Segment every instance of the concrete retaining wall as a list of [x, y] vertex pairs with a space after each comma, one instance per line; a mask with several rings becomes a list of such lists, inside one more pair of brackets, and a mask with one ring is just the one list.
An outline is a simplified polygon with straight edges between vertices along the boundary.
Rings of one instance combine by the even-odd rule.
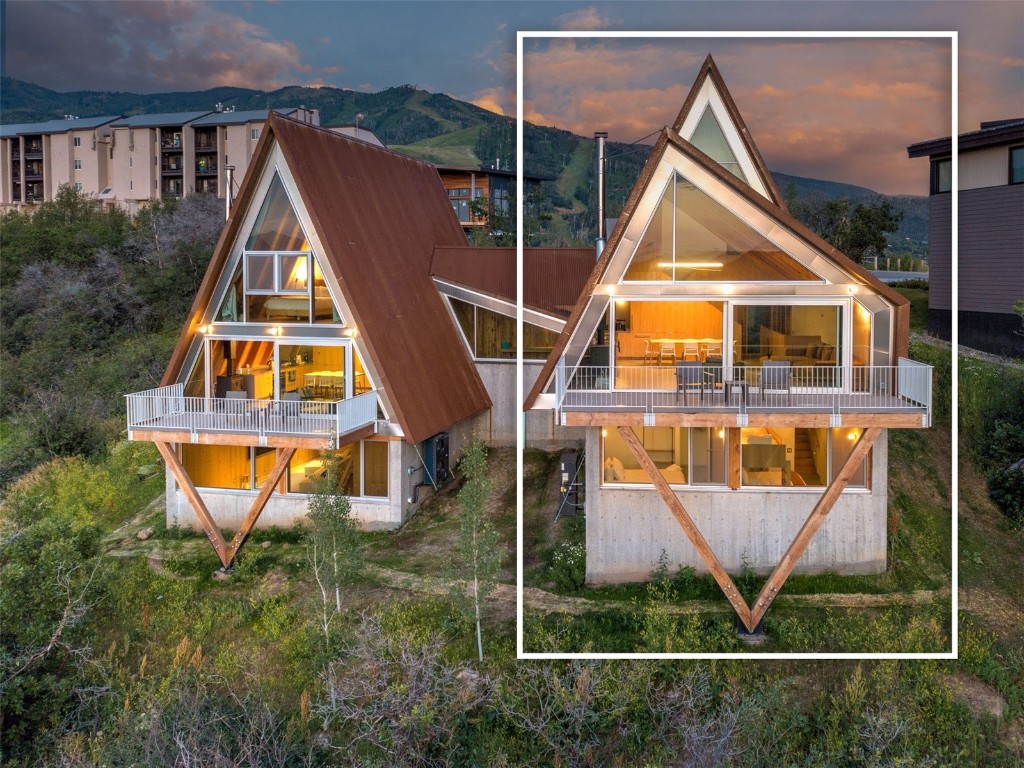
[[[592, 584], [649, 580], [663, 550], [667, 553], [670, 570], [690, 565], [700, 574], [708, 570], [655, 489], [604, 489], [586, 494], [587, 581]], [[776, 566], [824, 490], [800, 491], [726, 490], [677, 491], [678, 498], [729, 573], [738, 573], [745, 562], [758, 573], [769, 573]], [[872, 491], [848, 491], [840, 498], [797, 565], [795, 572], [879, 573], [885, 571], [887, 554], [887, 435], [885, 431], [873, 447]], [[587, 488], [600, 488], [600, 430], [587, 430]]]

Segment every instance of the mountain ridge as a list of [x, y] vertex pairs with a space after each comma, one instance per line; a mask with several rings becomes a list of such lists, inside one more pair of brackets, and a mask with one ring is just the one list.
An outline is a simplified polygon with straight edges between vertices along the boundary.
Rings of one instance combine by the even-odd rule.
[[[213, 110], [217, 104], [240, 110], [303, 106], [320, 110], [321, 125], [356, 122], [375, 133], [390, 148], [438, 165], [514, 168], [515, 120], [442, 93], [432, 93], [409, 83], [370, 93], [335, 87], [287, 86], [270, 91], [224, 86], [203, 90], [143, 94], [121, 91], [78, 91], [63, 93], [11, 78], [3, 78], [0, 88], [0, 115], [4, 124], [38, 122], [73, 114], [81, 117], [102, 115]], [[542, 185], [545, 210], [564, 220], [563, 239], [590, 239], [595, 201], [592, 140], [552, 126], [538, 126], [527, 122], [524, 126], [525, 172], [554, 180]], [[905, 214], [899, 230], [890, 239], [890, 246], [920, 255], [927, 250], [927, 197], [890, 196], [847, 183], [789, 175], [772, 171], [781, 191], [793, 185], [798, 199], [849, 197], [854, 203], [887, 200]], [[609, 142], [608, 189], [608, 215], [617, 216], [650, 151], [650, 146]]]

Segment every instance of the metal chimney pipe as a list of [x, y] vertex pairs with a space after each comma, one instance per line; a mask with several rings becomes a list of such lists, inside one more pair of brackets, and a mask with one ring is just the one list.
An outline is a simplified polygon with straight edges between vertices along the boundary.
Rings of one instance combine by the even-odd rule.
[[226, 220], [230, 218], [230, 214], [233, 200], [232, 198], [233, 192], [233, 176], [234, 166], [227, 165], [225, 168], [225, 184], [226, 188], [225, 193], [225, 201], [226, 205], [225, 212], [225, 216]]
[[605, 209], [606, 203], [606, 179], [605, 175], [606, 157], [606, 140], [609, 132], [599, 131], [594, 134], [597, 147], [597, 226], [596, 257], [601, 257], [606, 241], [605, 221], [606, 217]]

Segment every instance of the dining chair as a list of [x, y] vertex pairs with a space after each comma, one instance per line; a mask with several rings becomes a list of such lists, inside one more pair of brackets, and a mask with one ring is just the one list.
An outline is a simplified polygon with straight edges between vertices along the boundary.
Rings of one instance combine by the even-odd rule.
[[700, 362], [701, 358], [699, 346], [697, 342], [683, 342], [681, 359], [685, 361], [691, 358]]
[[672, 364], [675, 364], [676, 360], [676, 349], [674, 344], [660, 344], [658, 352], [658, 364], [661, 365], [666, 358], [670, 359]]
[[684, 406], [687, 402], [689, 393], [696, 392], [703, 402], [704, 386], [704, 365], [699, 361], [682, 361], [676, 364], [677, 378], [677, 396], [682, 393]]

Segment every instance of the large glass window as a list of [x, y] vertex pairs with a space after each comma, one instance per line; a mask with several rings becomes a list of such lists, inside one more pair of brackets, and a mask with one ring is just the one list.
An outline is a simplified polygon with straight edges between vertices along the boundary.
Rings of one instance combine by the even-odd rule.
[[841, 365], [843, 358], [842, 307], [838, 305], [737, 305], [733, 307], [734, 334], [734, 362], [757, 365], [768, 359], [788, 361], [795, 366], [834, 367]]
[[[856, 428], [838, 428], [831, 430], [831, 470], [830, 479], [834, 480], [852, 451], [863, 430]], [[868, 461], [863, 461], [855, 471], [849, 483], [849, 487], [868, 487]]]
[[821, 279], [743, 221], [735, 214], [678, 174], [673, 175], [638, 246], [624, 277], [628, 281], [817, 281]]
[[[249, 490], [254, 488], [252, 449], [244, 446], [186, 444], [181, 445], [182, 465], [195, 486], [199, 487], [235, 490]], [[270, 467], [264, 470], [262, 476], [264, 480], [274, 462], [270, 460]], [[261, 470], [265, 464], [267, 459], [261, 456]]]
[[[632, 429], [659, 471], [668, 483], [675, 485], [725, 485], [726, 479], [725, 429], [703, 428], [642, 427]], [[616, 428], [603, 429], [604, 451], [602, 478], [604, 483], [651, 485], [651, 480], [629, 449]]]
[[[245, 320], [249, 322], [296, 323], [337, 323], [342, 321], [332, 301], [319, 265], [310, 250], [310, 246], [279, 177], [275, 176], [246, 243], [244, 256]], [[234, 280], [219, 314], [222, 319], [234, 321], [243, 319], [236, 303], [240, 294], [237, 284]]]
[[628, 370], [621, 368], [635, 362], [653, 365], [672, 365], [683, 359], [721, 362], [723, 357], [724, 303], [704, 301], [633, 301], [619, 300], [612, 305], [615, 333], [613, 341], [620, 369], [616, 371], [616, 387], [633, 388], [643, 381], [633, 382]]
[[332, 452], [323, 452], [312, 450], [297, 450], [291, 461], [288, 472], [288, 490], [292, 493], [312, 494], [317, 487], [334, 489], [350, 497], [371, 498], [387, 498], [389, 489], [388, 462], [389, 445], [387, 441], [369, 440], [351, 444]]
[[[290, 392], [305, 400], [339, 400], [349, 396], [347, 357], [349, 346], [343, 345], [291, 344], [260, 340], [208, 339], [207, 348], [214, 385], [213, 397], [225, 397], [229, 391], [244, 392], [249, 399], [280, 399]], [[353, 369], [354, 382], [353, 394], [371, 390], [360, 362]], [[277, 346], [277, 362], [275, 363], [275, 346]]]
[[[452, 298], [451, 302], [455, 316], [466, 338], [475, 359], [515, 360], [516, 356], [516, 319], [508, 316]], [[528, 323], [524, 323], [523, 332], [524, 349], [523, 354], [524, 359], [545, 360], [553, 348], [558, 336], [556, 332]]]
[[[845, 462], [862, 430], [842, 428], [833, 429], [817, 428], [746, 428], [741, 430], [741, 485], [753, 487], [769, 486], [780, 487], [823, 487], [833, 480]], [[866, 461], [858, 469], [848, 487], [867, 487]]]

